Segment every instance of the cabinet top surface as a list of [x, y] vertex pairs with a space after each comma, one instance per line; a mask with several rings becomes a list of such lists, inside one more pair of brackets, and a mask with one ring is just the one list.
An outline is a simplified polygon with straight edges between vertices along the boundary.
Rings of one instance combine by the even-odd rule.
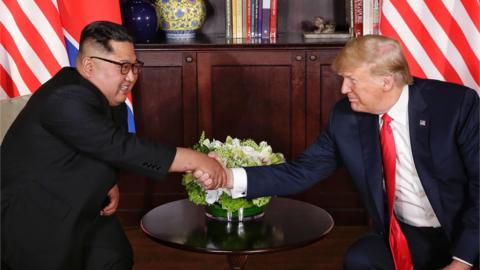
[[251, 48], [256, 49], [260, 48], [271, 49], [278, 49], [294, 47], [313, 48], [323, 47], [328, 48], [330, 47], [335, 48], [343, 47], [348, 40], [343, 38], [315, 39], [305, 39], [300, 32], [295, 34], [283, 34], [273, 40], [274, 39], [227, 39], [220, 34], [214, 35], [201, 35], [194, 39], [188, 40], [167, 40], [163, 38], [159, 38], [155, 43], [141, 44], [136, 44], [135, 46], [137, 50], [160, 49], [201, 49], [224, 48]]

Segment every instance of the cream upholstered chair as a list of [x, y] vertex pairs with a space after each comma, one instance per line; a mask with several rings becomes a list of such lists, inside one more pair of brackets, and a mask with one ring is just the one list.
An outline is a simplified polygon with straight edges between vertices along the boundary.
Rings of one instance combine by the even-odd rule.
[[31, 95], [25, 95], [9, 99], [1, 100], [0, 103], [0, 142], [2, 141], [7, 131], [12, 123], [20, 112], [24, 107]]

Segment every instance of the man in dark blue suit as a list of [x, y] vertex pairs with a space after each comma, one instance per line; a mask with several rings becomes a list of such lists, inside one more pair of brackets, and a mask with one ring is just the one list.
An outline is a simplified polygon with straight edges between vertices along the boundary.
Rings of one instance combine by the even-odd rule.
[[[396, 219], [406, 240], [407, 249], [399, 252], [399, 256], [410, 257], [415, 269], [471, 269], [473, 265], [478, 264], [479, 250], [479, 104], [477, 92], [459, 85], [432, 80], [412, 78], [398, 42], [390, 38], [379, 36], [365, 36], [349, 42], [340, 52], [333, 64], [333, 68], [343, 77], [342, 93], [348, 96], [337, 103], [331, 113], [328, 126], [311, 146], [295, 160], [280, 165], [232, 169], [229, 185], [234, 196], [246, 196], [251, 198], [269, 195], [286, 195], [301, 192], [331, 174], [342, 163], [349, 171], [373, 223], [372, 231], [358, 240], [348, 249], [344, 261], [344, 269], [412, 269], [412, 265], [400, 268], [392, 255], [390, 225]], [[392, 120], [389, 124], [394, 140], [393, 162], [397, 165], [393, 172], [395, 180], [391, 205], [392, 215], [386, 215], [389, 209], [385, 193], [384, 171], [386, 163], [380, 138], [381, 129], [384, 123], [383, 116], [388, 114]], [[209, 184], [211, 180], [198, 173], [200, 183]]]

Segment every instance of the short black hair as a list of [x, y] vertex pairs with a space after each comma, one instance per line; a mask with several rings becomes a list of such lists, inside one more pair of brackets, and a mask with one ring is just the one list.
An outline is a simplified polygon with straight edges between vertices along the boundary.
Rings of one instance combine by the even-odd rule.
[[94, 21], [86, 26], [82, 31], [80, 39], [79, 49], [81, 53], [83, 47], [87, 41], [94, 41], [98, 45], [99, 45], [108, 52], [112, 52], [112, 48], [110, 44], [110, 40], [116, 41], [120, 41], [134, 43], [134, 38], [130, 35], [125, 27], [119, 24], [113, 22], [107, 21]]

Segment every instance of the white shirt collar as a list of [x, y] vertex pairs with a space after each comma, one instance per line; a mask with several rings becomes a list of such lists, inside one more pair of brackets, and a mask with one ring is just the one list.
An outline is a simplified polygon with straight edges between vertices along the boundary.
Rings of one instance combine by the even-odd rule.
[[[403, 125], [406, 126], [408, 125], [408, 108], [409, 94], [409, 90], [408, 85], [405, 85], [402, 90], [401, 95], [398, 100], [393, 106], [387, 113], [394, 121], [398, 122]], [[381, 120], [381, 117], [383, 114], [379, 116]]]

